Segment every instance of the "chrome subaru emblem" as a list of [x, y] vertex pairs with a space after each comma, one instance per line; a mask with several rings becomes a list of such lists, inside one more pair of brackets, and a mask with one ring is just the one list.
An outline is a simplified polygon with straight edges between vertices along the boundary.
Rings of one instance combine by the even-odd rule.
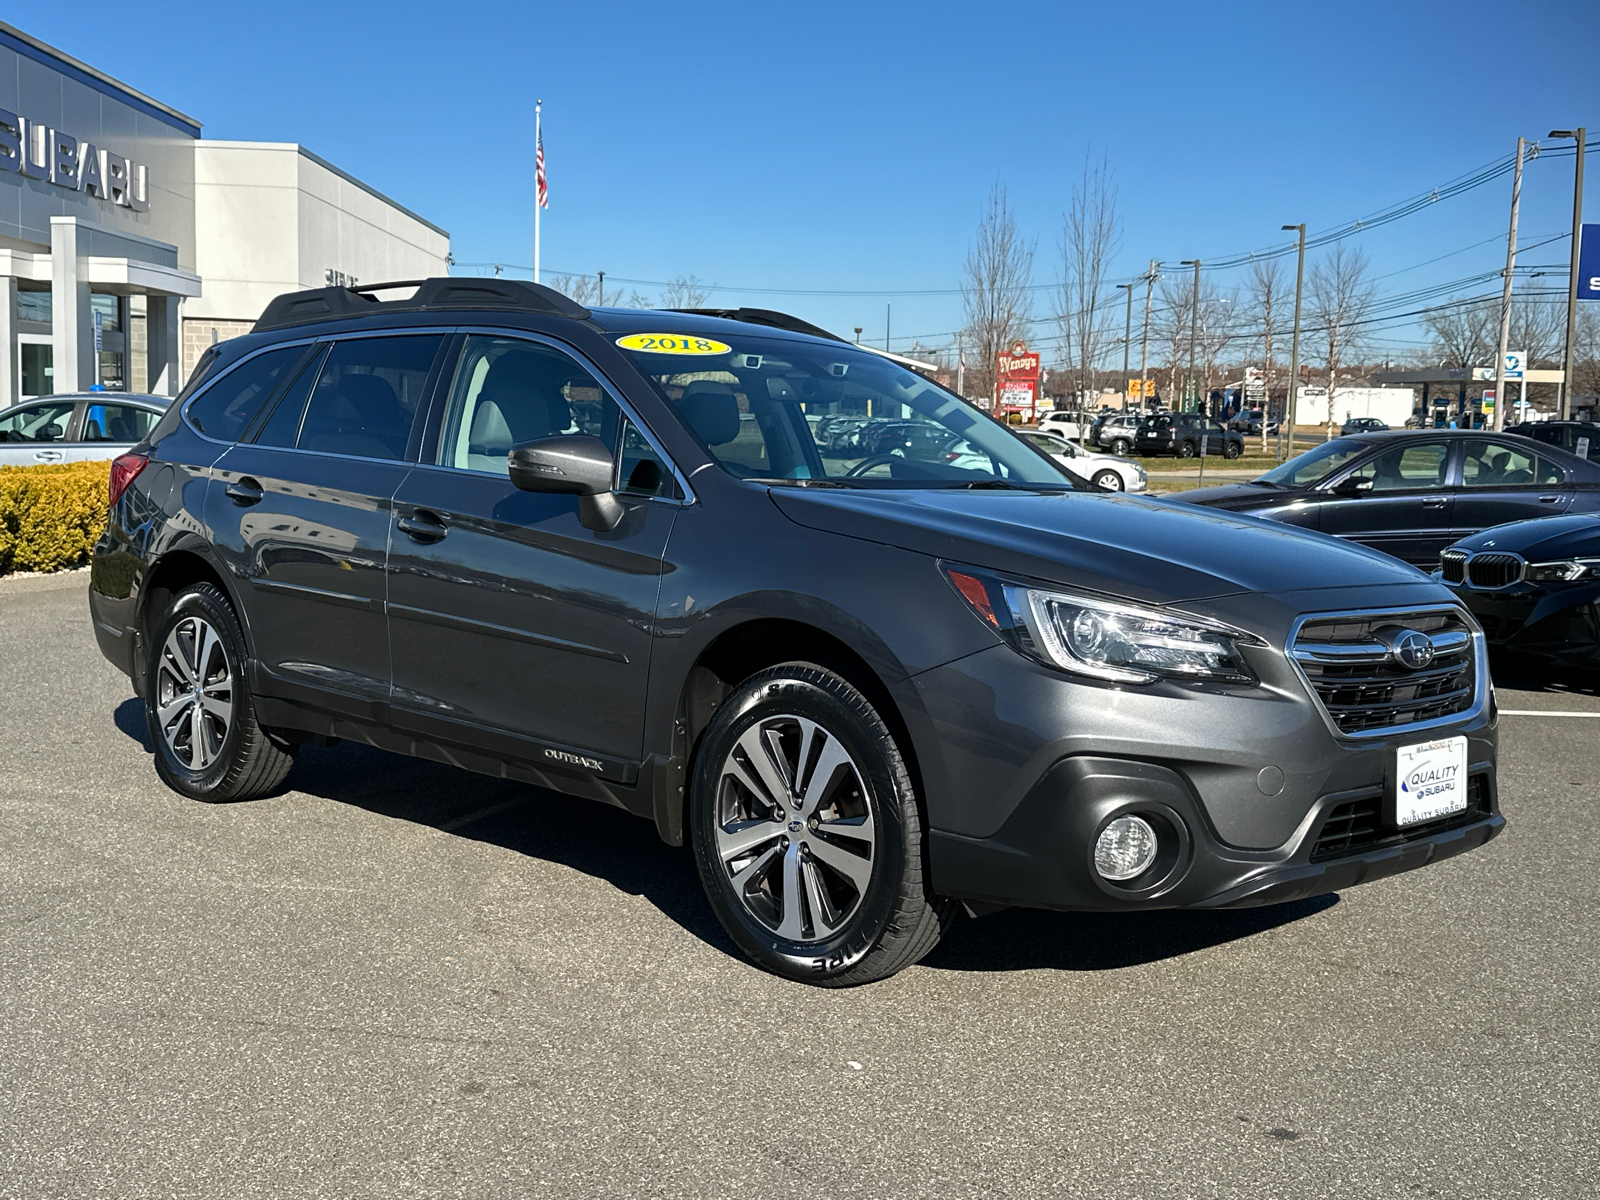
[[1410, 670], [1422, 670], [1433, 662], [1436, 652], [1433, 641], [1427, 634], [1414, 630], [1406, 630], [1396, 635], [1391, 643], [1391, 655], [1398, 664]]

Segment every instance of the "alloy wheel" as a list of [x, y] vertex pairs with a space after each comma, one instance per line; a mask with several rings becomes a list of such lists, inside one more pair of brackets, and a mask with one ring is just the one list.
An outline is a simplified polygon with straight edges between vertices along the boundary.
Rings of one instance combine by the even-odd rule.
[[823, 942], [843, 928], [858, 909], [871, 881], [876, 851], [875, 821], [863, 772], [844, 743], [815, 721], [784, 713], [764, 718], [743, 732], [725, 759], [717, 785], [715, 836], [717, 857], [736, 896], [748, 914], [779, 938], [795, 943]]
[[234, 678], [222, 640], [215, 628], [199, 616], [188, 616], [174, 625], [161, 649], [157, 672], [156, 721], [166, 744], [178, 762], [194, 772], [210, 768], [220, 754], [234, 719]]

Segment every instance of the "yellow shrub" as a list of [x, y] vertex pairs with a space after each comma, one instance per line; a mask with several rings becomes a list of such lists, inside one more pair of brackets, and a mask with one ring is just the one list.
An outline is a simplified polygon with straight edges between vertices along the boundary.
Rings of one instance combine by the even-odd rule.
[[18, 467], [0, 467], [0, 574], [15, 571], [53, 571], [83, 565], [100, 534], [106, 518], [110, 463], [105, 461]]

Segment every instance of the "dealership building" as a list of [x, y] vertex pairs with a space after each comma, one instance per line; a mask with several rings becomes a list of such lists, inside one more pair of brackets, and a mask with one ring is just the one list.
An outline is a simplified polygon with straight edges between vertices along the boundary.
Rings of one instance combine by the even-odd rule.
[[0, 347], [0, 407], [38, 395], [86, 390], [97, 384], [109, 389], [174, 395], [206, 345], [244, 333], [274, 295], [301, 288], [447, 275], [450, 237], [443, 230], [297, 144], [204, 140], [199, 122], [0, 21]]

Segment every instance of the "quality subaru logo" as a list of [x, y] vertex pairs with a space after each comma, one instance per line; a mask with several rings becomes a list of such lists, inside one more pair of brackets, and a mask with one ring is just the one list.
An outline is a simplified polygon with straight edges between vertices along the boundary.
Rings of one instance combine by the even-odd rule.
[[1391, 654], [1398, 664], [1410, 670], [1422, 670], [1431, 664], [1434, 659], [1436, 651], [1431, 638], [1426, 634], [1410, 629], [1397, 637], [1393, 643]]

